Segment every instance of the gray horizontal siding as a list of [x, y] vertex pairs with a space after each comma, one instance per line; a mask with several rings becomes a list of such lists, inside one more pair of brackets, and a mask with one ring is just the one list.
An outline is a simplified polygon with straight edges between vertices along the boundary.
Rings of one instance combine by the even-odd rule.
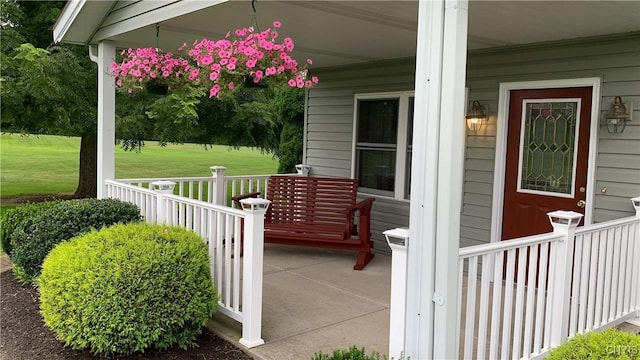
[[[351, 177], [354, 107], [354, 98], [355, 94], [413, 90], [413, 60], [405, 60], [375, 63], [365, 67], [345, 67], [313, 71], [320, 79], [319, 84], [308, 92], [304, 162], [311, 166], [313, 175]], [[389, 229], [408, 226], [409, 218], [409, 202], [383, 198], [376, 198], [371, 216], [371, 229], [376, 251], [386, 252], [390, 251], [382, 232]], [[364, 198], [370, 195], [362, 194]]]
[[[602, 116], [615, 96], [622, 96], [624, 100], [636, 104], [633, 119], [623, 134], [608, 134], [601, 115], [599, 131], [595, 190], [594, 221], [604, 221], [632, 214], [629, 198], [640, 195], [640, 101], [640, 33], [599, 38], [581, 39], [563, 42], [485, 50], [470, 52], [468, 57], [467, 84], [469, 88], [469, 100], [477, 100], [488, 105], [490, 118], [485, 127], [477, 134], [468, 133], [466, 138], [465, 166], [461, 226], [461, 247], [488, 242], [490, 238], [497, 124], [496, 119], [500, 82], [548, 80], [593, 77], [602, 77], [601, 102]], [[407, 91], [413, 89], [414, 62], [408, 58], [394, 61], [373, 63], [367, 66], [327, 68], [315, 71], [321, 82], [308, 93], [304, 162], [312, 166], [312, 175], [351, 177], [351, 164], [353, 132], [353, 100], [355, 94], [376, 92]], [[409, 202], [377, 197], [372, 213], [372, 231], [377, 249], [389, 250], [381, 232], [392, 228], [408, 226]], [[601, 190], [604, 186], [608, 189], [604, 194]]]
[[[495, 148], [496, 121], [500, 82], [549, 80], [591, 77], [602, 77], [600, 108], [603, 116], [615, 96], [622, 96], [625, 101], [640, 104], [640, 33], [599, 38], [581, 39], [563, 42], [471, 52], [468, 57], [467, 82], [470, 100], [477, 100], [488, 105], [490, 118], [486, 127], [478, 134], [467, 134], [467, 146], [461, 234], [463, 244], [473, 241], [488, 242], [490, 237], [491, 214], [493, 193], [493, 173], [495, 157], [487, 151]], [[608, 134], [602, 115], [598, 120], [601, 124], [599, 131], [595, 190], [594, 221], [598, 222], [633, 214], [629, 198], [640, 195], [640, 114], [636, 110], [632, 121], [623, 134]], [[607, 187], [607, 193], [601, 193], [602, 187]]]

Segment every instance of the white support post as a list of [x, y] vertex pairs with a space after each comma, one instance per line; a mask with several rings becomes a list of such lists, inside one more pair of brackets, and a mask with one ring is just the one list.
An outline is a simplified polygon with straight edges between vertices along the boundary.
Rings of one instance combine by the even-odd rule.
[[556, 234], [563, 235], [563, 240], [551, 243], [551, 254], [552, 260], [550, 263], [549, 278], [550, 284], [549, 303], [551, 307], [551, 324], [547, 324], [547, 327], [550, 331], [550, 345], [553, 347], [561, 345], [568, 336], [568, 330], [570, 303], [571, 277], [573, 258], [574, 238], [575, 230], [584, 214], [571, 211], [555, 211], [547, 214]]
[[264, 341], [261, 336], [262, 312], [263, 270], [264, 226], [264, 216], [270, 203], [269, 200], [258, 198], [249, 198], [241, 200], [241, 203], [246, 215], [244, 222], [243, 276], [242, 299], [242, 336], [239, 342], [246, 347], [250, 348], [264, 344]]
[[224, 175], [227, 168], [223, 166], [211, 166], [210, 168], [213, 178], [213, 188], [210, 195], [210, 202], [214, 204], [226, 206], [226, 201], [225, 184]]
[[[636, 318], [628, 321], [628, 322], [640, 327], [640, 285], [637, 285], [636, 288], [635, 301], [636, 299]], [[636, 232], [631, 239], [635, 239], [634, 249], [635, 253], [634, 259], [640, 259], [640, 225], [636, 225]], [[636, 217], [640, 218], [640, 197], [636, 197], [631, 199], [632, 204], [635, 209], [636, 213]], [[634, 265], [635, 266], [634, 277], [636, 284], [640, 284], [640, 261], [636, 261]]]
[[389, 353], [389, 357], [399, 359], [404, 354], [405, 332], [407, 268], [407, 250], [409, 243], [409, 229], [405, 228], [397, 228], [392, 230], [388, 230], [383, 233], [392, 251], [391, 283], [390, 306]]
[[115, 81], [110, 72], [111, 63], [115, 60], [115, 44], [111, 41], [100, 41], [97, 50], [98, 55], [96, 60], [98, 67], [98, 107], [97, 115], [98, 119], [97, 132], [97, 198], [99, 199], [107, 197], [105, 180], [115, 180], [115, 174]]
[[636, 217], [640, 217], [640, 197], [636, 197], [631, 199], [632, 204], [635, 209], [636, 213]]
[[165, 195], [169, 195], [173, 193], [176, 183], [171, 181], [155, 181], [150, 184], [152, 190], [156, 192], [156, 223], [158, 224], [167, 223], [166, 204]]
[[464, 123], [468, 4], [468, 0], [420, 0], [418, 10], [418, 22], [415, 81], [414, 137], [422, 140], [413, 144], [410, 216], [410, 234], [412, 245], [408, 252], [408, 268], [412, 270], [407, 276], [407, 295], [405, 355], [414, 359], [450, 359], [458, 357], [457, 339], [459, 331], [458, 314], [458, 258], [460, 231], [460, 220], [464, 158]]
[[311, 169], [311, 166], [303, 164], [298, 164], [295, 166], [298, 175], [306, 176], [310, 176], [309, 175]]

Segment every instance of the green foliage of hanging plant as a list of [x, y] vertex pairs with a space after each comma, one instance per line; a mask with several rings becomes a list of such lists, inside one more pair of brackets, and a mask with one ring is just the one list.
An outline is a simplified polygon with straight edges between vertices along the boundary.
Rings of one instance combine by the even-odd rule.
[[92, 353], [107, 355], [141, 352], [149, 348], [163, 349], [175, 345], [184, 348], [195, 346], [195, 339], [217, 307], [218, 297], [210, 278], [207, 248], [202, 238], [184, 228], [148, 225], [141, 222], [124, 225], [116, 225], [78, 237], [57, 246], [44, 261], [42, 273], [38, 280], [40, 292], [40, 307], [45, 323], [66, 345], [76, 349], [89, 349]]

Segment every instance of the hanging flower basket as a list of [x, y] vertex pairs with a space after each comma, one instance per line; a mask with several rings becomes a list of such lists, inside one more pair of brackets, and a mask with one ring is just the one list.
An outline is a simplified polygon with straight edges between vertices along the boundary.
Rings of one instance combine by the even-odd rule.
[[307, 66], [313, 63], [309, 58], [302, 67], [291, 56], [295, 44], [291, 38], [285, 38], [282, 42], [278, 42], [278, 29], [282, 24], [275, 20], [273, 27], [257, 33], [252, 27], [238, 29], [219, 40], [204, 39], [197, 41], [189, 48], [186, 43], [180, 47], [178, 55], [153, 48], [141, 48], [124, 50], [121, 54], [125, 58], [119, 63], [113, 62], [110, 68], [120, 91], [132, 92], [144, 88], [155, 93], [168, 92], [183, 87], [195, 87], [201, 89], [211, 97], [218, 97], [227, 92], [233, 91], [237, 87], [265, 87], [272, 83], [285, 83], [294, 88], [310, 88], [319, 81], [317, 77], [308, 75]]

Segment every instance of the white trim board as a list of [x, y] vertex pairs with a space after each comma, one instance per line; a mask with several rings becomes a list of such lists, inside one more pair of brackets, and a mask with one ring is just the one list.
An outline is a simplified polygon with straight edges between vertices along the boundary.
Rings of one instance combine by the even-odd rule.
[[586, 202], [584, 224], [592, 224], [595, 194], [595, 166], [596, 162], [599, 124], [600, 98], [602, 79], [598, 77], [587, 78], [518, 82], [512, 82], [500, 83], [498, 108], [493, 193], [490, 242], [496, 242], [501, 240], [504, 196], [504, 175], [506, 163], [506, 150], [508, 123], [508, 113], [511, 90], [559, 88], [582, 87], [592, 87], [591, 116], [589, 145], [587, 175]]

